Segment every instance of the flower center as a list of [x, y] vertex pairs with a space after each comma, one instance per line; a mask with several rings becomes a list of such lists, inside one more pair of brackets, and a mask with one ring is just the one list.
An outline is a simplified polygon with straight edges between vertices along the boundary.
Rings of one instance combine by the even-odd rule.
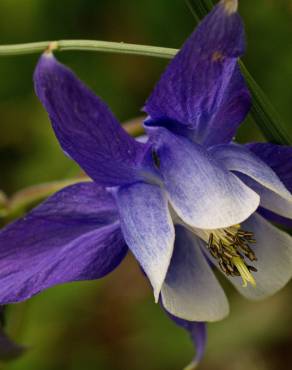
[[240, 225], [235, 225], [225, 229], [218, 229], [205, 232], [209, 235], [208, 240], [207, 248], [210, 253], [218, 262], [220, 269], [228, 276], [241, 276], [244, 288], [249, 283], [254, 286], [256, 286], [255, 280], [251, 272], [256, 272], [257, 270], [255, 267], [248, 265], [247, 260], [252, 262], [257, 260], [256, 256], [250, 245], [256, 243], [253, 233], [241, 229]]

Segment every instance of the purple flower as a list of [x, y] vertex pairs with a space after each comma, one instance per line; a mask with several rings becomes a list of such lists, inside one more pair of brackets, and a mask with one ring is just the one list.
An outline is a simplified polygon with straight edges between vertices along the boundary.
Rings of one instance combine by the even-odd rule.
[[0, 233], [0, 304], [19, 302], [53, 285], [71, 281], [98, 279], [115, 269], [130, 249], [151, 283], [156, 301], [160, 300], [164, 308], [177, 323], [191, 332], [193, 338], [198, 338], [201, 350], [205, 339], [203, 325], [195, 322], [220, 320], [228, 314], [228, 301], [212, 270], [215, 264], [243, 295], [251, 299], [262, 299], [276, 292], [288, 282], [292, 274], [292, 241], [290, 236], [269, 223], [268, 219], [291, 225], [292, 203], [291, 148], [267, 144], [238, 145], [232, 142], [238, 127], [250, 110], [250, 96], [237, 64], [238, 57], [244, 53], [244, 31], [235, 0], [222, 0], [202, 22], [167, 68], [144, 107], [148, 117], [144, 124], [149, 140], [145, 143], [140, 143], [126, 133], [105, 104], [97, 97], [68, 69], [56, 61], [51, 53], [44, 54], [40, 59], [34, 75], [36, 93], [48, 112], [56, 135], [65, 153], [78, 163], [93, 181], [70, 186], [57, 193], [20, 220], [9, 226]]

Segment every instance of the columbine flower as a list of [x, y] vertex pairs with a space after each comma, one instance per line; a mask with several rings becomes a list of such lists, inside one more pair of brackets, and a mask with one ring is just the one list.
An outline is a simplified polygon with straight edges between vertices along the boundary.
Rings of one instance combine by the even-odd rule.
[[[242, 146], [231, 143], [237, 129], [250, 109], [250, 96], [240, 72], [236, 59], [244, 53], [244, 33], [235, 0], [222, 0], [204, 20], [186, 42], [164, 73], [147, 101], [144, 109], [148, 115], [145, 126], [149, 139], [146, 143], [137, 142], [124, 131], [106, 105], [97, 97], [68, 69], [56, 61], [50, 52], [41, 57], [34, 76], [36, 92], [49, 114], [56, 135], [64, 151], [83, 168], [94, 181], [71, 186], [57, 193], [22, 219], [6, 228], [0, 235], [0, 304], [22, 301], [53, 285], [76, 280], [101, 278], [118, 266], [129, 248], [141, 266], [152, 285], [155, 298], [177, 322], [191, 332], [194, 338], [204, 338], [202, 326], [193, 322], [213, 321], [221, 319], [228, 314], [228, 303], [224, 293], [213, 273], [210, 264], [216, 265], [245, 297], [259, 299], [273, 294], [287, 283], [292, 273], [292, 241], [290, 236], [269, 223], [267, 219], [280, 216], [280, 221], [285, 222], [292, 218], [291, 148], [265, 144]], [[201, 334], [196, 336], [198, 327]]]

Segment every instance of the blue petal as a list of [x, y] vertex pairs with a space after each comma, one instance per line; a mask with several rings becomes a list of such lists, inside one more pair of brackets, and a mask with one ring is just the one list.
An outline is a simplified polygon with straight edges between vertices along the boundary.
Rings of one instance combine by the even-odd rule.
[[257, 272], [253, 273], [256, 283], [256, 288], [249, 285], [246, 287], [242, 287], [241, 279], [236, 277], [229, 278], [230, 280], [240, 292], [241, 294], [250, 299], [258, 300], [263, 299], [274, 294], [288, 283], [292, 276], [292, 237], [286, 233], [276, 228], [259, 215], [255, 214], [243, 224], [243, 229], [253, 232], [257, 243], [252, 246], [258, 259], [258, 260], [252, 264], [257, 268]]
[[223, 319], [229, 312], [229, 307], [227, 299], [222, 288], [213, 273], [200, 248], [197, 238], [188, 231], [183, 226], [176, 226], [176, 235], [174, 251], [169, 270], [162, 288], [161, 293], [162, 303], [166, 310], [177, 317], [191, 321], [215, 321]]
[[[287, 146], [277, 145], [269, 143], [252, 143], [245, 146], [254, 153], [258, 157], [274, 170], [274, 171], [289, 191], [292, 192], [292, 146]], [[291, 228], [292, 226], [292, 220], [278, 215], [272, 212], [265, 209], [260, 209], [259, 211], [264, 217], [273, 222], [279, 223]]]
[[232, 144], [228, 145], [220, 145], [210, 148], [209, 152], [229, 170], [240, 172], [250, 177], [268, 189], [275, 192], [284, 197], [288, 197], [292, 195], [290, 193], [286, 188], [277, 175], [267, 164], [245, 147], [237, 144]]
[[291, 195], [283, 197], [282, 195], [274, 192], [262, 186], [248, 177], [243, 175], [244, 176], [240, 176], [245, 183], [257, 193], [260, 197], [260, 205], [264, 208], [273, 212], [285, 218], [292, 219], [292, 197]]
[[270, 167], [271, 167], [281, 180], [288, 190], [292, 193], [292, 146], [284, 146], [267, 143], [253, 143], [246, 145], [248, 149], [253, 152], [253, 153]]
[[286, 217], [292, 218], [292, 195], [286, 188], [277, 175], [269, 166], [245, 147], [238, 145], [221, 145], [212, 148], [210, 151], [228, 170], [242, 173], [255, 181], [255, 183], [249, 179], [246, 180], [247, 184], [253, 188], [261, 197], [261, 205]]
[[221, 142], [229, 142], [233, 137], [239, 124], [245, 117], [250, 107], [250, 95], [246, 87], [237, 64], [237, 58], [244, 53], [244, 29], [239, 15], [235, 12], [231, 14], [226, 12], [224, 4], [220, 2], [213, 10], [201, 23], [197, 29], [190, 37], [165, 71], [145, 105], [145, 110], [154, 121], [164, 120], [166, 127], [171, 129], [172, 123], [168, 125], [167, 121], [176, 122], [176, 126], [181, 126], [181, 133], [188, 136], [192, 136], [195, 141], [209, 145]]
[[170, 201], [174, 209], [181, 219], [191, 226], [203, 229], [212, 229], [226, 227], [242, 222], [250, 216], [257, 208], [259, 204], [259, 196], [253, 191], [241, 182], [235, 175], [228, 171], [218, 162], [201, 146], [193, 143], [186, 139], [174, 135], [164, 128], [154, 129], [157, 132], [152, 134], [153, 146], [160, 160], [159, 170], [163, 178], [165, 187], [168, 193]]
[[191, 370], [195, 369], [202, 359], [205, 353], [206, 346], [207, 342], [207, 325], [203, 322], [197, 322], [184, 320], [172, 315], [166, 311], [169, 317], [179, 326], [184, 329], [188, 331], [190, 335], [197, 353], [192, 361], [184, 370]]
[[217, 160], [221, 161], [222, 163], [228, 170], [242, 173], [250, 177], [261, 185], [282, 197], [292, 201], [292, 197], [290, 192], [286, 188], [275, 172], [263, 161], [246, 148], [246, 147], [234, 144], [229, 145], [219, 145], [212, 148], [210, 150]]
[[127, 250], [118, 222], [118, 217], [112, 197], [93, 183], [84, 183], [71, 186], [57, 193], [32, 211], [27, 216], [4, 229], [0, 234], [0, 304], [12, 303], [24, 300], [41, 291], [54, 285], [77, 280], [88, 280], [100, 278], [112, 271], [121, 261], [125, 255]]
[[160, 291], [168, 269], [173, 251], [174, 239], [174, 228], [168, 208], [167, 198], [164, 192], [159, 186], [142, 183], [137, 183], [133, 185], [122, 187], [115, 193], [120, 215], [121, 225], [124, 237], [130, 249], [147, 275], [153, 287], [155, 300], [158, 301]]
[[145, 149], [145, 145], [136, 141], [124, 131], [107, 106], [96, 96], [67, 68], [58, 62], [52, 54], [44, 54], [40, 59], [35, 71], [34, 78], [36, 93], [46, 109], [52, 122], [55, 133], [64, 151], [82, 167], [88, 175], [94, 179], [99, 185], [110, 186], [128, 183], [136, 179], [141, 179], [142, 175], [139, 169], [139, 164]]

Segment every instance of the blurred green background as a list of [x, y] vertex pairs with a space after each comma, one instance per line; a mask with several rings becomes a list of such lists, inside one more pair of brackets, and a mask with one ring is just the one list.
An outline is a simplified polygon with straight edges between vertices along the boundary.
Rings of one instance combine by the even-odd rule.
[[[154, 302], [150, 290], [133, 259], [129, 257], [112, 275], [98, 282], [75, 283], [50, 289], [27, 302], [9, 307], [7, 329], [13, 338], [29, 347], [27, 353], [16, 361], [0, 365], [2, 369], [17, 370], [180, 370], [192, 356], [192, 347], [186, 334], [169, 321]], [[178, 48], [193, 29], [195, 22], [183, 0], [62, 0], [0, 0], [0, 44], [71, 38], [84, 38], [158, 45]], [[33, 93], [32, 76], [38, 55], [6, 57], [0, 58], [0, 188], [9, 195], [25, 186], [70, 177], [79, 173], [78, 167], [64, 156], [51, 130], [47, 116]], [[200, 368], [204, 370], [276, 370], [292, 368], [292, 284], [266, 302], [251, 303], [243, 299], [225, 283], [231, 302], [231, 314], [227, 320], [209, 326], [209, 339], [206, 357]], [[249, 69], [278, 110], [287, 128], [291, 133], [292, 101], [291, 47], [292, 31], [292, 0], [246, 0], [241, 2], [240, 9], [246, 25], [248, 50], [244, 59]], [[73, 68], [112, 108], [122, 122], [138, 116], [144, 101], [167, 62], [150, 58], [82, 52], [66, 52], [58, 54], [59, 59]], [[249, 118], [238, 134], [241, 141], [263, 139]]]

